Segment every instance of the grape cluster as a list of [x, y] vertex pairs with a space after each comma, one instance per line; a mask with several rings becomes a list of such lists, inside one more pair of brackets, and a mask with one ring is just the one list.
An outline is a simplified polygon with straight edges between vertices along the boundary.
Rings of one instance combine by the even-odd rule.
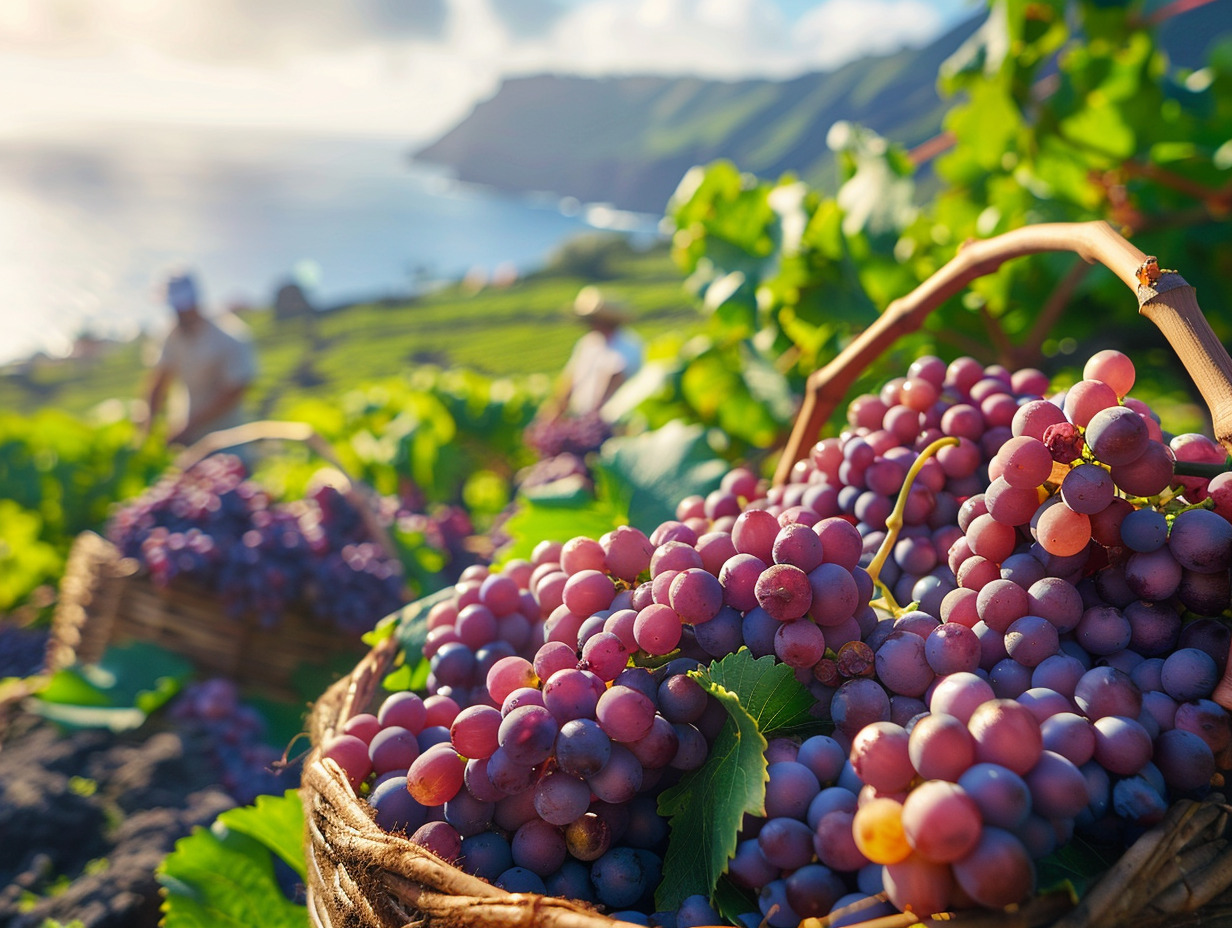
[[26, 627], [7, 622], [0, 622], [0, 680], [11, 677], [22, 678], [40, 673], [44, 670], [49, 633], [49, 629]]
[[298, 778], [293, 765], [284, 765], [279, 751], [265, 741], [265, 722], [253, 706], [242, 701], [237, 685], [232, 681], [222, 678], [210, 678], [190, 685], [168, 705], [168, 715], [183, 728], [201, 730], [208, 739], [212, 759], [216, 767], [219, 784], [241, 805], [250, 804], [261, 794], [280, 794], [295, 784]]
[[523, 432], [523, 442], [542, 459], [549, 459], [564, 454], [582, 456], [599, 448], [612, 433], [610, 424], [597, 414], [569, 415], [536, 418]]
[[593, 478], [585, 459], [579, 455], [565, 452], [552, 457], [539, 460], [517, 472], [515, 479], [520, 492], [528, 493], [550, 487], [554, 490], [566, 488], [572, 491], [593, 492]]
[[[801, 804], [823, 794], [847, 807], [834, 815], [847, 846], [828, 832], [813, 808], [791, 825], [776, 821], [769, 843], [760, 836], [773, 819], [748, 822], [743, 836], [745, 885], [762, 887], [762, 909], [772, 925], [791, 925], [822, 910], [798, 886], [787, 896], [792, 869], [759, 868], [783, 834], [796, 834], [794, 865], [824, 886], [823, 902], [852, 882], [866, 896], [882, 891], [896, 907], [924, 914], [975, 904], [997, 908], [1020, 900], [1034, 887], [1034, 863], [1079, 832], [1117, 848], [1162, 817], [1170, 800], [1205, 794], [1217, 769], [1230, 766], [1229, 716], [1211, 697], [1228, 656], [1228, 628], [1211, 617], [1226, 612], [1232, 529], [1220, 511], [1194, 507], [1207, 497], [1217, 506], [1232, 485], [1225, 474], [1210, 480], [1173, 477], [1173, 459], [1223, 464], [1224, 451], [1203, 436], [1177, 436], [1166, 445], [1158, 422], [1144, 405], [1123, 396], [1133, 384], [1133, 365], [1120, 353], [1102, 352], [1088, 363], [1082, 383], [1050, 400], [1019, 395], [1008, 432], [987, 443], [987, 488], [962, 500], [945, 562], [928, 577], [897, 582], [893, 597], [911, 603], [882, 616], [871, 633], [830, 658], [822, 695], [850, 767], [814, 782], [796, 771], [777, 788]], [[866, 397], [849, 411], [854, 429], [820, 450], [846, 470], [826, 474], [841, 483], [852, 476], [847, 447], [885, 422], [858, 419]], [[820, 836], [810, 860], [801, 825]], [[896, 543], [887, 565], [905, 566]], [[834, 792], [847, 779], [848, 797]], [[847, 858], [835, 846], [860, 851]]]
[[810, 500], [819, 497], [821, 515], [842, 515], [859, 529], [866, 564], [886, 538], [886, 525], [909, 471], [923, 450], [942, 437], [954, 441], [923, 462], [906, 496], [902, 516], [903, 526], [880, 572], [880, 580], [898, 602], [937, 603], [952, 580], [946, 556], [960, 534], [956, 527], [961, 502], [985, 488], [988, 463], [1012, 435], [1010, 427], [1017, 408], [1040, 398], [1048, 383], [1043, 373], [1032, 369], [1011, 373], [998, 366], [984, 367], [969, 357], [947, 363], [928, 355], [910, 364], [906, 376], [888, 381], [877, 394], [865, 394], [851, 401], [847, 411], [849, 429], [836, 438], [824, 439], [813, 448], [809, 459], [798, 463], [784, 492], [790, 496], [808, 492]]
[[[798, 506], [789, 511], [765, 498], [765, 486], [749, 470], [735, 469], [709, 499], [691, 499], [649, 536], [626, 525], [597, 540], [582, 537], [539, 545], [529, 561], [511, 561], [498, 573], [479, 566], [466, 570], [449, 599], [431, 608], [424, 654], [431, 662], [426, 694], [394, 693], [375, 714], [354, 717], [323, 748], [374, 807], [377, 821], [506, 888], [531, 889], [596, 901], [610, 908], [647, 907], [658, 878], [667, 826], [656, 810], [655, 795], [685, 772], [702, 766], [726, 714], [686, 672], [747, 645], [759, 656], [774, 655], [810, 682], [828, 647], [861, 642], [861, 621], [872, 627], [872, 579], [857, 565], [863, 544], [855, 527], [841, 518], [817, 519]], [[654, 671], [629, 664], [633, 656], [661, 663]], [[709, 907], [696, 900], [700, 925]]]
[[598, 449], [613, 433], [610, 425], [595, 413], [583, 416], [560, 416], [553, 418], [537, 418], [523, 431], [523, 441], [528, 448], [536, 454], [537, 460], [518, 471], [514, 479], [520, 492], [531, 495], [547, 492], [556, 493], [593, 492], [594, 480], [586, 456]]
[[680, 618], [651, 608], [639, 624], [635, 595], [650, 596], [650, 582], [636, 586], [608, 575], [608, 564], [632, 579], [649, 569], [652, 545], [643, 533], [621, 528], [600, 542], [582, 538], [539, 546], [532, 560], [510, 562], [498, 573], [479, 566], [466, 570], [450, 598], [431, 609], [425, 654], [431, 666], [425, 698], [407, 691], [389, 695], [375, 713], [353, 716], [323, 748], [374, 808], [377, 822], [511, 891], [545, 892], [598, 902], [612, 909], [649, 906], [659, 878], [668, 823], [657, 814], [655, 795], [683, 772], [701, 767], [726, 713], [685, 673], [700, 666], [697, 657], [680, 656], [653, 670], [628, 665], [642, 640], [662, 655], [676, 649], [685, 629]]
[[219, 593], [230, 616], [253, 614], [264, 624], [272, 626], [291, 608], [298, 607], [349, 632], [362, 631], [402, 604], [402, 573], [400, 563], [369, 540], [361, 517], [338, 489], [323, 483], [302, 499], [279, 505], [248, 476], [240, 458], [222, 453], [207, 458], [183, 474], [165, 477], [145, 493], [118, 509], [109, 522], [108, 535], [125, 556], [137, 558], [156, 585], [165, 587], [179, 577]]
[[[769, 487], [747, 468], [733, 468], [710, 494], [680, 500], [674, 516], [649, 533], [625, 525], [599, 538], [540, 544], [527, 561], [469, 569], [427, 618], [427, 694], [395, 693], [376, 712], [351, 718], [323, 748], [375, 810], [376, 821], [499, 885], [590, 900], [644, 923], [661, 863], [667, 824], [656, 814], [656, 793], [705, 762], [725, 715], [687, 671], [742, 649], [789, 665], [830, 734], [769, 743], [764, 816], [746, 816], [727, 875], [760, 901], [744, 921], [785, 928], [813, 916], [843, 925], [902, 907], [920, 914], [1018, 902], [1034, 888], [1035, 862], [1079, 833], [1118, 847], [1158, 819], [1174, 798], [1205, 795], [1218, 771], [1232, 766], [1232, 723], [1212, 696], [1228, 659], [1228, 592], [1232, 566], [1232, 476], [1178, 477], [1174, 462], [1223, 463], [1223, 449], [1199, 435], [1167, 436], [1148, 407], [1132, 398], [1133, 364], [1115, 351], [1092, 357], [1079, 384], [1053, 395], [1042, 373], [925, 357], [879, 391], [850, 403], [847, 430], [817, 443], [782, 486]], [[652, 923], [685, 926], [717, 922], [708, 900], [698, 897]]]

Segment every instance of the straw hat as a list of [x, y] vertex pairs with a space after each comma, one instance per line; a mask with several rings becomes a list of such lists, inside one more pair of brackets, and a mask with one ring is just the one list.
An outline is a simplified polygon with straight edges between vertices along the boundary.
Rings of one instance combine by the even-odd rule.
[[597, 286], [589, 285], [580, 290], [575, 299], [573, 306], [573, 314], [582, 321], [614, 325], [622, 325], [631, 321], [632, 315], [628, 305], [606, 298]]

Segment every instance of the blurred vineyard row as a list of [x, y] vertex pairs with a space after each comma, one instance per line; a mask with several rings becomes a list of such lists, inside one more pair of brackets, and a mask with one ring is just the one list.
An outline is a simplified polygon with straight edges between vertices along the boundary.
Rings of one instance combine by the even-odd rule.
[[[465, 372], [423, 369], [408, 377], [370, 384], [337, 398], [299, 401], [291, 411], [294, 419], [310, 424], [332, 449], [350, 477], [430, 518], [400, 522], [396, 534], [404, 569], [414, 593], [431, 592], [446, 581], [447, 552], [432, 532], [433, 522], [458, 513], [469, 535], [475, 522], [486, 526], [509, 503], [514, 470], [528, 460], [520, 435], [536, 409], [541, 393], [509, 381], [498, 381]], [[174, 454], [156, 439], [139, 445], [135, 428], [126, 417], [107, 422], [44, 409], [29, 416], [0, 415], [0, 602], [0, 614], [25, 609], [27, 620], [37, 620], [51, 603], [73, 539], [82, 531], [103, 531], [116, 505], [141, 493], [174, 466]], [[306, 445], [287, 442], [261, 443], [254, 449], [255, 477], [276, 499], [300, 499], [314, 474], [327, 464]]]

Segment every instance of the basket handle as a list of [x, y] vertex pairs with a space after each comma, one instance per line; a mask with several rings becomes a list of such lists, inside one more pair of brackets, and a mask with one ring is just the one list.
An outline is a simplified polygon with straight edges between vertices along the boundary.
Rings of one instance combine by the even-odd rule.
[[214, 453], [258, 441], [277, 440], [302, 443], [335, 469], [342, 478], [333, 485], [357, 510], [371, 539], [390, 557], [396, 556], [397, 549], [389, 532], [376, 516], [373, 501], [374, 491], [363, 482], [351, 476], [338, 457], [333, 447], [307, 423], [282, 420], [260, 420], [209, 433], [179, 454], [173, 462], [173, 467], [183, 473]]
[[919, 329], [930, 312], [975, 279], [994, 271], [1009, 259], [1043, 252], [1071, 250], [1090, 263], [1101, 262], [1137, 295], [1140, 312], [1161, 330], [1196, 384], [1211, 413], [1216, 440], [1232, 452], [1232, 360], [1211, 329], [1196, 300], [1194, 289], [1175, 271], [1161, 271], [1155, 258], [1144, 254], [1104, 221], [1076, 223], [1048, 223], [1020, 228], [989, 239], [966, 241], [954, 258], [909, 293], [891, 302], [882, 315], [830, 362], [809, 376], [803, 401], [773, 477], [776, 485], [788, 482], [793, 465], [805, 456], [822, 427], [862, 371], [901, 336]]

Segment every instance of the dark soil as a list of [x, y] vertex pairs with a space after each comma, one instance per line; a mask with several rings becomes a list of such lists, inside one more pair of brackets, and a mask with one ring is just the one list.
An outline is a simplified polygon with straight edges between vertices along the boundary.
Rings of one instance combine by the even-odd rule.
[[176, 842], [197, 826], [208, 826], [218, 814], [236, 804], [220, 785], [207, 733], [183, 729], [169, 730], [148, 725], [138, 732], [121, 734], [92, 730], [67, 733], [46, 722], [18, 714], [0, 741], [0, 928], [41, 928], [47, 919], [80, 923], [87, 928], [154, 928], [158, 925], [160, 898], [154, 870]]

